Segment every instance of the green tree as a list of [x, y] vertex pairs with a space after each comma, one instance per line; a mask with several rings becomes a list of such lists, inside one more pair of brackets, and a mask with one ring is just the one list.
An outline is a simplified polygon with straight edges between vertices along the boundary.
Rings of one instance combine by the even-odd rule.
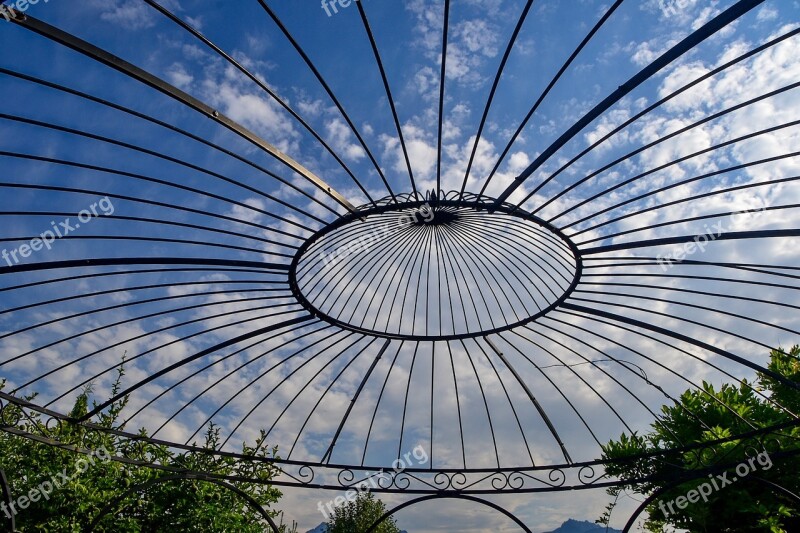
[[[0, 467], [5, 473], [11, 488], [17, 530], [24, 533], [38, 531], [83, 532], [106, 505], [121, 497], [132, 487], [180, 471], [205, 472], [228, 476], [245, 476], [258, 479], [262, 483], [230, 482], [267, 509], [279, 501], [282, 493], [268, 483], [278, 472], [270, 463], [240, 460], [211, 453], [188, 452], [176, 453], [163, 446], [140, 440], [129, 439], [112, 432], [91, 430], [85, 426], [64, 422], [45, 421], [37, 412], [10, 404], [4, 410], [3, 429], [13, 429], [51, 439], [64, 445], [58, 447], [0, 430]], [[120, 501], [113, 512], [99, 524], [96, 531], [131, 532], [229, 532], [260, 533], [267, 530], [264, 519], [237, 494], [220, 485], [196, 479], [186, 479], [155, 484]], [[100, 414], [95, 423], [105, 429], [124, 430], [119, 417], [129, 400], [125, 397]], [[243, 444], [242, 454], [256, 458], [277, 457], [277, 448], [267, 449], [263, 431], [253, 447]], [[91, 399], [91, 388], [87, 388], [77, 398], [69, 416], [78, 418], [88, 412]], [[201, 448], [209, 452], [220, 448], [219, 428], [212, 424], [208, 428]], [[99, 450], [98, 454], [93, 457], [71, 451], [70, 447]], [[121, 366], [113, 387], [113, 396], [118, 393], [124, 372]], [[6, 521], [12, 510], [4, 507], [0, 513], [0, 524]], [[140, 466], [137, 462], [161, 464], [163, 470]], [[111, 455], [123, 457], [131, 463], [106, 459]], [[296, 531], [296, 524], [291, 529], [281, 523], [282, 532]], [[27, 501], [19, 499], [32, 494], [37, 501]], [[34, 395], [26, 397], [26, 402], [35, 399]], [[138, 435], [147, 436], [143, 428]], [[281, 513], [271, 510], [272, 517]]]
[[[647, 508], [649, 519], [644, 526], [650, 531], [663, 531], [666, 526], [697, 532], [759, 532], [786, 533], [800, 530], [800, 508], [796, 502], [752, 479], [755, 475], [800, 495], [800, 457], [792, 456], [773, 461], [760, 442], [770, 442], [769, 449], [797, 449], [800, 444], [800, 428], [796, 426], [771, 433], [766, 439], [736, 439], [715, 446], [714, 451], [687, 451], [676, 456], [671, 454], [662, 459], [648, 458], [610, 463], [606, 470], [623, 481], [625, 486], [609, 489], [609, 494], [616, 497], [625, 488], [641, 494], [651, 494], [667, 485], [662, 481], [639, 481], [647, 476], [656, 476], [660, 479], [678, 479], [683, 472], [715, 465], [737, 465], [759, 456], [762, 461], [750, 463], [751, 477], [742, 477], [724, 487], [715, 488], [704, 500], [682, 502], [686, 508], [680, 509], [674, 502], [712, 480], [706, 476], [683, 483], [663, 493]], [[800, 410], [800, 391], [760, 372], [755, 383], [725, 384], [718, 390], [704, 381], [701, 390], [688, 390], [682, 394], [677, 404], [662, 407], [662, 414], [646, 435], [623, 435], [603, 446], [603, 460], [611, 460], [714, 441], [795, 420]], [[787, 353], [779, 349], [770, 353], [769, 370], [800, 384], [800, 347], [795, 346]], [[606, 524], [613, 507], [612, 503], [598, 522]], [[736, 472], [730, 469], [732, 480]]]
[[[387, 511], [383, 502], [377, 499], [370, 492], [360, 492], [355, 499], [335, 508], [328, 523], [328, 533], [362, 533]], [[376, 533], [401, 533], [393, 517], [389, 517], [375, 529]]]

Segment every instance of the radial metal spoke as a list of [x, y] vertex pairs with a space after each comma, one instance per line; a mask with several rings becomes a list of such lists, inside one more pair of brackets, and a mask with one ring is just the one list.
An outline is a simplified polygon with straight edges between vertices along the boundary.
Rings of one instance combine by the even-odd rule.
[[[691, 34], [652, 62], [637, 74], [624, 83], [579, 120], [539, 155], [498, 197], [495, 204], [498, 207], [547, 160], [583, 130], [587, 126], [620, 100], [656, 74], [663, 68], [730, 24], [734, 22], [765, 1], [763, 0], [740, 0], [733, 5], [696, 30]], [[534, 188], [533, 195], [551, 180], [546, 178]]]
[[436, 196], [442, 190], [441, 183], [442, 151], [444, 111], [445, 85], [446, 79], [446, 67], [450, 11], [450, 0], [444, 0], [444, 15], [442, 35], [442, 46], [439, 90], [438, 111], [437, 155], [436, 172]]
[[396, 201], [395, 195], [380, 166], [358, 130], [340, 102], [333, 92], [330, 87], [309, 57], [290, 32], [272, 9], [268, 6], [264, 0], [257, 0], [263, 9], [278, 27], [286, 38], [295, 49], [312, 72], [331, 100], [334, 104], [372, 163], [377, 173], [380, 177], [393, 200]]
[[[535, 0], [527, 0], [516, 25], [509, 40], [508, 44], [501, 60], [486, 102], [468, 161], [460, 192], [458, 197], [462, 198], [466, 188], [474, 160], [490, 109], [498, 86], [509, 57], [513, 49], [523, 25]], [[490, 174], [480, 193], [482, 194], [491, 176]], [[516, 137], [515, 135], [510, 144], [512, 144]]]
[[309, 132], [346, 172], [366, 197], [372, 202], [375, 202], [368, 192], [347, 165], [322, 137], [281, 97], [266, 84], [232, 57], [198, 31], [161, 5], [152, 0], [142, 0], [168, 18], [185, 31], [189, 33], [242, 73], [288, 112], [305, 130]]
[[495, 175], [502, 163], [528, 123], [550, 92], [586, 46], [603, 26], [611, 17], [624, 0], [616, 0], [609, 8], [563, 64], [536, 101], [522, 121], [502, 152], [494, 166], [490, 172], [479, 193], [482, 195]]
[[390, 108], [408, 173], [413, 193], [416, 196], [418, 192], [405, 140], [393, 97], [383, 63], [363, 6], [362, 1], [357, 1], [356, 5], [371, 46], [381, 77], [386, 95]]
[[[342, 196], [309, 170], [274, 146], [239, 124], [206, 104], [156, 76], [131, 64], [116, 56], [68, 33], [29, 16], [22, 18], [14, 18], [13, 22], [58, 43], [63, 45], [137, 80], [191, 108], [223, 126], [273, 157], [291, 170], [302, 176], [349, 211], [355, 211], [354, 207]], [[277, 180], [325, 208], [336, 214], [330, 207], [320, 202], [312, 195], [285, 179], [275, 176]]]

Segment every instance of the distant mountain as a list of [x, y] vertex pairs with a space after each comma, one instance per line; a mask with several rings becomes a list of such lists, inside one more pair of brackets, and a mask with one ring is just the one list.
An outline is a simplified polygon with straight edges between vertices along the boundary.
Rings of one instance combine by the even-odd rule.
[[[327, 533], [328, 528], [327, 527], [327, 523], [323, 522], [315, 528], [308, 531], [305, 533]], [[399, 533], [408, 533], [408, 532], [404, 530]]]
[[[579, 521], [572, 519], [570, 519], [565, 522], [557, 529], [547, 533], [622, 533], [620, 530], [612, 528], [606, 530], [605, 526], [601, 526], [598, 524], [586, 521]], [[322, 522], [319, 526], [306, 532], [307, 533], [327, 533], [327, 524]], [[401, 533], [408, 533], [404, 529]]]
[[579, 521], [572, 519], [570, 519], [565, 522], [557, 529], [547, 533], [622, 533], [621, 531], [610, 527], [606, 530], [605, 526], [587, 521]]

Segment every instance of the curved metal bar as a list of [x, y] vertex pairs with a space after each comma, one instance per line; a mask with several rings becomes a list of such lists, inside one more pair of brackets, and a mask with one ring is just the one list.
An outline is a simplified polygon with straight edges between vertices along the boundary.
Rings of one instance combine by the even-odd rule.
[[[536, 464], [533, 457], [532, 450], [522, 426], [522, 424], [513, 401], [512, 400], [505, 382], [501, 377], [497, 367], [489, 356], [488, 352], [484, 348], [480, 342], [474, 341], [480, 351], [492, 368], [494, 374], [501, 386], [514, 416], [518, 428], [531, 462], [531, 466], [536, 466]], [[467, 350], [465, 343], [461, 341], [464, 346], [465, 350]]]
[[[295, 49], [312, 72], [339, 111], [358, 141], [372, 163], [376, 171], [381, 178], [391, 197], [395, 200], [395, 195], [380, 166], [367, 145], [358, 129], [356, 127], [342, 105], [307, 54], [305, 52], [273, 10], [262, 0], [257, 0], [263, 9], [278, 27], [289, 42]], [[352, 213], [353, 209], [348, 208]]]
[[[494, 448], [496, 464], [499, 469], [501, 464], [495, 431], [493, 422], [482, 380], [470, 353], [466, 350], [465, 353], [472, 369], [481, 394], [481, 398], [483, 402], [492, 439], [493, 448]], [[453, 365], [453, 374], [455, 380], [455, 368]], [[463, 340], [460, 340], [461, 344], [466, 348]], [[466, 469], [466, 458], [464, 458], [464, 466]], [[462, 435], [462, 450], [463, 448], [463, 433]], [[451, 343], [447, 343], [449, 349]], [[452, 364], [452, 352], [451, 354], [451, 366]], [[479, 346], [481, 344], [476, 342]], [[460, 415], [459, 417], [459, 424], [460, 422]]]
[[588, 307], [567, 303], [563, 303], [562, 308], [602, 317], [652, 331], [694, 345], [699, 348], [716, 354], [745, 366], [763, 374], [793, 389], [800, 390], [800, 383], [792, 381], [779, 374], [741, 357], [689, 336], [658, 326], [624, 316]]
[[[458, 198], [462, 198], [467, 184], [477, 150], [494, 97], [505, 67], [524, 23], [535, 0], [527, 0], [511, 36], [498, 68], [481, 117], [475, 139], [468, 161], [464, 177]], [[485, 190], [485, 184], [482, 190]]]
[[[698, 235], [685, 235], [679, 236], [643, 240], [586, 248], [581, 249], [580, 253], [584, 256], [604, 253], [621, 250], [626, 250], [649, 247], [654, 247], [673, 244], [683, 244], [689, 242], [694, 242]], [[778, 230], [742, 231], [736, 232], [724, 232], [716, 237], [715, 241], [730, 240], [740, 240], [770, 238], [789, 237], [795, 237], [800, 236], [800, 229], [780, 229]], [[682, 260], [671, 259], [669, 263], [674, 264], [687, 262]]]
[[518, 383], [523, 389], [535, 407], [540, 416], [547, 426], [551, 434], [559, 446], [567, 464], [571, 464], [573, 462], [569, 454], [563, 441], [546, 413], [535, 397], [523, 378], [519, 374], [513, 365], [511, 365], [503, 353], [488, 337], [484, 337], [484, 340], [494, 352], [501, 360], [505, 366], [512, 374]]
[[[724, 217], [729, 217], [749, 213], [746, 211], [728, 211], [728, 212], [708, 214], [663, 222], [644, 226], [640, 226], [634, 229], [616, 232], [592, 239], [589, 239], [576, 243], [579, 246], [634, 233], [673, 225]], [[800, 176], [794, 176], [790, 178], [780, 179], [765, 183], [750, 184], [732, 188], [735, 189], [744, 189], [751, 188], [755, 186], [770, 185], [775, 183], [796, 181], [800, 180]], [[786, 205], [774, 206], [760, 208], [759, 212], [774, 211], [779, 211], [800, 208], [800, 204], [790, 204]], [[711, 193], [707, 193], [699, 196], [706, 197], [730, 191], [727, 189], [723, 189]], [[689, 199], [682, 199], [669, 204], [683, 202]], [[646, 209], [642, 211], [651, 211], [655, 209]], [[640, 214], [640, 211], [632, 214], [635, 215]]]
[[[702, 387], [674, 369], [639, 351], [615, 341], [610, 337], [564, 321], [550, 317], [554, 321], [587, 333], [626, 350], [657, 366], [685, 382], [692, 388], [700, 392], [713, 402], [717, 403], [727, 410], [731, 415], [755, 429], [754, 425], [729, 406], [721, 401], [715, 396], [710, 394]], [[662, 387], [650, 381], [643, 369], [637, 364], [628, 361], [614, 359], [604, 352], [601, 352], [611, 361], [615, 361], [651, 386], [658, 390], [675, 405], [679, 406], [702, 425], [707, 428], [705, 423], [694, 413], [681, 404], [678, 400], [665, 391]], [[594, 317], [582, 315], [573, 312], [561, 311], [565, 315], [584, 318], [602, 324], [629, 332], [670, 348], [697, 360], [698, 356], [671, 344], [662, 339], [636, 331], [636, 330]], [[707, 363], [710, 367], [735, 381], [736, 377], [713, 363]], [[747, 388], [768, 401], [769, 397], [759, 391], [748, 383]], [[628, 365], [636, 367], [640, 372], [633, 371]], [[585, 340], [580, 342], [585, 344]]]
[[798, 504], [800, 504], [800, 495], [794, 493], [788, 489], [771, 481], [765, 479], [755, 475], [748, 475], [748, 480], [754, 480], [765, 485], [782, 494], [794, 500]]
[[[161, 224], [165, 225], [204, 231], [258, 241], [267, 244], [284, 247], [296, 250], [299, 246], [287, 243], [264, 238], [257, 235], [248, 234], [217, 228], [208, 227], [207, 225], [201, 225], [144, 217], [139, 217], [119, 215], [102, 215], [103, 219]], [[23, 212], [17, 211], [1, 211], [0, 216], [36, 216], [59, 217], [68, 218], [76, 213], [62, 212], [28, 211]], [[0, 242], [24, 239], [17, 236], [17, 238], [6, 238], [0, 239]]]
[[[560, 229], [564, 230], [623, 206], [677, 187], [729, 172], [762, 164], [800, 156], [800, 151], [786, 154], [729, 167], [677, 182], [637, 196], [616, 204], [571, 223]], [[631, 213], [615, 217], [570, 234], [570, 238], [625, 219], [634, 216], [669, 206], [677, 205], [688, 201], [711, 197], [720, 194], [775, 184], [791, 182], [800, 179], [800, 175], [791, 177], [774, 179], [766, 182], [755, 182], [737, 186], [719, 189], [666, 202]]]
[[442, 46], [439, 93], [438, 108], [438, 123], [437, 146], [436, 195], [442, 190], [441, 183], [441, 173], [444, 113], [444, 104], [447, 54], [450, 11], [450, 0], [444, 0], [444, 17], [442, 35]]
[[[449, 342], [446, 344], [448, 352], [452, 374], [455, 394], [454, 395], [456, 402], [458, 421], [459, 432], [462, 455], [462, 463], [465, 469], [467, 465], [462, 414], [458, 385], [458, 380], [453, 359], [452, 347]], [[491, 418], [488, 412], [488, 405], [487, 408], [487, 416], [490, 422], [490, 426], [492, 433], [492, 437], [495, 448], [495, 452], [497, 456], [496, 442], [494, 436], [494, 431], [491, 422]], [[498, 468], [499, 466], [499, 457], [498, 459]], [[484, 402], [486, 401], [484, 395]]]
[[[2, 182], [0, 187], [22, 189], [43, 190], [74, 193], [102, 195], [125, 200], [198, 214], [259, 228], [267, 230], [296, 239], [302, 238], [278, 228], [273, 228], [245, 220], [201, 210], [153, 200], [149, 200], [134, 196], [77, 188], [21, 183], [12, 183]], [[236, 205], [240, 202], [193, 188], [140, 174], [128, 172], [108, 167], [99, 166], [59, 159], [5, 151], [0, 151], [0, 156], [11, 157], [101, 172], [130, 178], [198, 194]], [[309, 232], [314, 230], [297, 222], [290, 222], [286, 218], [244, 203], [242, 207], [277, 219]]]
[[[249, 191], [252, 189], [231, 178], [181, 159], [164, 154], [160, 152], [105, 136], [94, 134], [89, 132], [15, 115], [0, 113], [0, 119], [12, 121], [48, 129], [106, 143], [151, 156], [195, 171], [244, 188]], [[279, 216], [269, 211], [247, 204], [229, 199], [225, 199], [230, 203], [271, 216], [287, 223], [300, 226], [289, 218]], [[299, 208], [293, 207], [294, 210], [320, 223], [325, 223], [325, 221]], [[210, 197], [222, 198], [207, 191], [203, 191]], [[270, 195], [260, 194], [268, 198], [273, 199]]]
[[[56, 368], [29, 381], [19, 388], [26, 387], [56, 372], [108, 350], [121, 346], [128, 342], [141, 339], [168, 330], [217, 318], [239, 314], [258, 312], [270, 309], [285, 307], [292, 304], [278, 304], [240, 310], [228, 311], [185, 321], [181, 323], [166, 326], [126, 339], [122, 340], [63, 364]], [[162, 344], [144, 351], [126, 360], [126, 362], [134, 361], [159, 350], [199, 336], [223, 329], [255, 321], [299, 312], [299, 310], [289, 310], [267, 315], [263, 315], [242, 319], [237, 321], [208, 328]], [[101, 376], [118, 369], [119, 365], [115, 364], [83, 380], [46, 404], [48, 406], [64, 398], [69, 394], [87, 385]], [[224, 303], [208, 303], [189, 306], [178, 310], [197, 309], [211, 305], [220, 305]], [[124, 323], [133, 321], [144, 317], [137, 317], [118, 322]], [[171, 312], [169, 310], [151, 314], [157, 316]], [[69, 339], [67, 338], [50, 344], [54, 345]], [[71, 336], [76, 339], [86, 333]], [[253, 298], [248, 300], [259, 300], [265, 298]], [[98, 330], [103, 328], [94, 328]]]
[[[342, 332], [346, 335], [327, 346], [323, 346], [319, 352], [313, 355], [296, 368], [291, 371], [287, 376], [280, 381], [268, 392], [247, 412], [230, 432], [229, 435], [223, 443], [223, 447], [244, 423], [279, 387], [288, 382], [289, 378], [300, 371], [304, 366], [334, 347], [338, 344], [347, 340], [356, 334], [352, 332]], [[293, 398], [286, 404], [281, 412], [265, 434], [266, 437], [277, 425], [282, 417], [305, 389], [326, 369], [347, 351], [360, 342], [365, 337], [360, 337], [353, 341], [335, 355], [321, 368], [316, 372]], [[240, 392], [237, 392], [208, 418], [209, 421], [226, 405], [235, 399]], [[316, 342], [299, 350], [291, 355], [293, 356], [315, 346]], [[266, 371], [261, 373], [257, 379], [263, 378], [272, 368]], [[256, 383], [256, 379], [250, 383], [252, 384]], [[198, 430], [203, 426], [199, 426]]]
[[[696, 30], [624, 83], [579, 120], [546, 149], [524, 170], [514, 180], [497, 198], [495, 206], [499, 206], [547, 160], [566, 144], [588, 125], [621, 99], [657, 73], [664, 67], [694, 48], [702, 42], [764, 2], [764, 0], [739, 0], [733, 5]], [[535, 188], [533, 193], [539, 190], [551, 180], [547, 178]]]
[[[370, 348], [377, 339], [373, 339], [367, 343], [367, 345], [359, 349], [358, 353], [356, 354], [345, 364], [342, 367], [332, 380], [331, 379], [328, 385], [319, 397], [307, 416], [297, 434], [287, 455], [287, 459], [290, 458], [303, 432], [319, 406], [336, 383], [352, 365], [358, 359]], [[293, 398], [293, 402], [304, 391], [306, 387], [311, 385], [312, 381], [322, 373], [320, 372], [302, 388], [298, 394]], [[382, 352], [389, 345], [390, 341], [388, 340], [383, 344]], [[353, 406], [351, 401], [345, 416], [349, 416], [350, 408]], [[359, 342], [367, 337], [363, 337], [356, 341]], [[346, 417], [343, 417], [342, 423], [346, 422]], [[335, 445], [335, 439], [331, 443]], [[331, 454], [333, 448], [330, 448]], [[373, 365], [376, 363], [373, 360]]]
[[[636, 520], [646, 509], [652, 503], [665, 493], [687, 482], [693, 480], [690, 478], [684, 478], [677, 481], [666, 484], [655, 491], [642, 502], [633, 513], [626, 524], [623, 529], [623, 533], [629, 533], [634, 525]], [[751, 475], [746, 479], [756, 481], [794, 500], [800, 504], [800, 497], [784, 487], [755, 475]], [[694, 479], [699, 479], [699, 476]]]
[[[102, 314], [114, 310], [140, 305], [163, 302], [185, 298], [254, 293], [275, 292], [283, 289], [243, 289], [238, 289], [196, 292], [183, 294], [165, 296], [127, 302], [104, 307], [101, 307], [48, 320], [0, 335], [0, 340], [23, 332], [61, 322], [65, 322], [72, 319], [93, 314]], [[164, 284], [163, 287], [172, 287], [184, 285], [208, 285], [206, 281], [196, 283], [188, 283]], [[102, 292], [105, 294], [112, 294], [119, 293], [118, 288]], [[82, 295], [59, 299], [63, 300], [82, 299]], [[275, 296], [268, 299], [286, 299], [288, 296]], [[142, 289], [141, 287], [133, 287], [125, 290], [133, 290]], [[12, 309], [7, 311], [0, 311], [0, 314], [11, 313]], [[237, 283], [228, 281], [229, 282], [212, 282], [221, 284], [228, 283]], [[93, 297], [89, 294], [84, 297]], [[254, 283], [249, 281], [244, 283]], [[152, 287], [144, 287], [148, 289]]]
[[[262, 166], [232, 151], [188, 131], [148, 115], [98, 97], [55, 83], [35, 77], [0, 67], [0, 73], [8, 75], [78, 97], [124, 113], [156, 125], [190, 139], [239, 161], [264, 174], [274, 178], [273, 173]], [[291, 203], [264, 192], [264, 191], [237, 181], [233, 181], [234, 184], [248, 191], [268, 199], [285, 207], [314, 218], [311, 214]]]
[[253, 268], [260, 270], [276, 270], [284, 273], [288, 270], [288, 265], [273, 263], [220, 259], [187, 258], [167, 257], [154, 257], [152, 258], [112, 258], [72, 260], [23, 264], [0, 268], [0, 274], [5, 274], [46, 270], [61, 270], [71, 268], [84, 268], [102, 266], [162, 265], [189, 265], [222, 266]]
[[362, 454], [361, 462], [361, 466], [364, 465], [372, 430], [378, 410], [391, 374], [395, 367], [395, 364], [404, 344], [402, 340], [398, 344], [398, 348], [390, 365], [387, 374], [375, 403], [375, 407], [372, 414], [369, 427], [366, 433], [366, 438]]
[[380, 517], [366, 530], [362, 533], [371, 533], [376, 531], [377, 527], [394, 514], [407, 507], [423, 502], [436, 499], [459, 499], [481, 504], [491, 508], [501, 513], [513, 521], [526, 533], [533, 533], [522, 521], [509, 511], [494, 503], [484, 499], [456, 493], [443, 492], [442, 493], [420, 497], [403, 503], [393, 508], [385, 513]]
[[[293, 171], [302, 176], [349, 211], [355, 211], [354, 206], [322, 180], [305, 167], [281, 151], [246, 128], [197, 99], [163, 80], [114, 55], [70, 34], [27, 15], [12, 19], [14, 23], [76, 51], [149, 86], [206, 116], [272, 156]], [[295, 185], [290, 181], [274, 175], [274, 178], [332, 212], [338, 214], [313, 196]]]
[[[258, 254], [263, 254], [268, 253], [277, 257], [292, 258], [294, 254], [287, 254], [279, 252], [266, 252], [262, 249], [234, 245], [223, 243], [216, 243], [205, 241], [156, 237], [125, 236], [117, 235], [81, 235], [79, 236], [64, 236], [59, 239], [63, 241], [78, 241], [82, 240], [91, 241], [103, 240], [116, 241], [146, 242], [176, 244], [184, 244], [196, 246], [206, 246], [212, 248], [220, 248], [228, 250], [233, 250]], [[29, 242], [37, 237], [35, 236], [21, 236], [1, 239], [0, 242]]]
[[[783, 326], [729, 311], [701, 305], [636, 294], [621, 293], [608, 291], [604, 292], [600, 291], [594, 291], [583, 289], [578, 289], [572, 294], [587, 294], [607, 296], [621, 296], [648, 301], [665, 303], [697, 309], [748, 321], [767, 327], [772, 327], [792, 334], [796, 336], [800, 336], [800, 332]], [[770, 345], [764, 344], [739, 334], [728, 331], [728, 334], [759, 345], [767, 350], [773, 349]], [[711, 326], [710, 323], [702, 324], [695, 322], [673, 315], [673, 318], [686, 321], [722, 332], [725, 331]], [[590, 303], [600, 303], [596, 300], [586, 298], [573, 297], [573, 300]], [[620, 304], [606, 304], [613, 305], [633, 309], [637, 307]], [[665, 315], [654, 311], [649, 312], [660, 315]], [[699, 294], [703, 291], [697, 291]]]
[[200, 351], [193, 355], [185, 358], [162, 369], [152, 374], [117, 394], [113, 396], [108, 400], [96, 406], [78, 420], [82, 422], [89, 420], [114, 403], [129, 395], [136, 390], [166, 374], [191, 362], [206, 356], [227, 347], [255, 337], [297, 324], [309, 321], [314, 318], [311, 316], [302, 316], [260, 328], [227, 340]]
[[[128, 417], [120, 426], [125, 427], [130, 420], [134, 418], [151, 405], [191, 379], [217, 365], [258, 345], [263, 341], [259, 339], [249, 344], [207, 364], [199, 369], [171, 385], [146, 402]], [[208, 386], [190, 400], [181, 402], [181, 407], [168, 418], [152, 433], [153, 437], [184, 410], [193, 404], [202, 396], [230, 377], [244, 368], [274, 352], [280, 346], [276, 346], [241, 364]], [[296, 337], [297, 341], [333, 326], [324, 325], [319, 329], [300, 334]], [[306, 327], [305, 324], [299, 324], [287, 330], [286, 333], [296, 331]], [[292, 358], [294, 355], [285, 358], [268, 370], [270, 371]], [[197, 431], [192, 437], [196, 435]]]
[[706, 80], [731, 67], [800, 33], [800, 26], [743, 54], [713, 69], [650, 105], [607, 133], [564, 164], [549, 177], [554, 179], [572, 165], [612, 137], [652, 111]]
[[346, 164], [322, 137], [282, 98], [273, 90], [231, 56], [197, 30], [182, 20], [173, 13], [153, 0], [143, 0], [149, 5], [196, 38], [238, 70], [272, 98], [309, 132], [346, 172], [366, 197], [373, 203], [374, 200]]
[[391, 342], [388, 338], [381, 348], [364, 376], [364, 377], [356, 390], [340, 423], [325, 454], [322, 458], [320, 462], [325, 464], [326, 460], [330, 461], [336, 443], [352, 410], [369, 378]]
[[[635, 432], [614, 406], [601, 394], [599, 390], [590, 383], [573, 368], [577, 365], [568, 364], [561, 358], [548, 351], [548, 354], [559, 362], [554, 366], [567, 369], [585, 385], [607, 407], [622, 424], [625, 428], [631, 434]], [[596, 365], [593, 361], [582, 355], [574, 349], [570, 348], [564, 343], [550, 336], [527, 325], [523, 328], [541, 337], [582, 359], [584, 363], [590, 364], [599, 371], [613, 381], [633, 397], [635, 397], [634, 393], [622, 383], [607, 372]], [[544, 324], [543, 326], [554, 331], [561, 333], [557, 328], [553, 328]], [[547, 368], [547, 366], [540, 366], [541, 370]], [[619, 362], [612, 358], [611, 361]], [[642, 405], [645, 404], [639, 400]], [[656, 419], [655, 413], [652, 413]]]
[[[400, 431], [398, 441], [398, 447], [397, 456], [401, 457], [403, 451], [402, 447], [404, 434], [406, 417], [408, 410], [409, 393], [411, 385], [411, 381], [413, 376], [413, 372], [420, 344], [419, 342], [416, 342], [412, 356], [411, 364], [409, 369], [404, 398], [404, 402], [403, 411], [401, 419]], [[432, 460], [429, 465], [432, 469]]]
[[381, 77], [388, 101], [406, 165], [408, 171], [413, 193], [416, 196], [418, 192], [405, 140], [393, 97], [383, 63], [363, 6], [363, 2], [357, 1], [356, 5], [369, 40]]
[[110, 514], [127, 498], [135, 494], [146, 490], [156, 485], [176, 481], [182, 481], [191, 480], [214, 484], [222, 487], [234, 493], [241, 498], [268, 523], [273, 533], [280, 533], [282, 532], [267, 511], [251, 496], [231, 483], [223, 480], [212, 478], [204, 478], [196, 474], [184, 473], [185, 474], [170, 475], [164, 476], [133, 486], [120, 495], [116, 497], [110, 502], [98, 513], [90, 524], [87, 531], [93, 532], [103, 519]]
[[[533, 214], [540, 212], [553, 202], [604, 172], [623, 162], [627, 161], [653, 147], [715, 120], [754, 104], [800, 87], [800, 82], [796, 82], [760, 95], [707, 116], [688, 125], [671, 132], [643, 145], [628, 153], [598, 168], [562, 190], [534, 209]], [[600, 192], [595, 194], [564, 210], [555, 218], [559, 218], [588, 203], [651, 174], [690, 159], [699, 155], [713, 152], [722, 148], [757, 136], [800, 124], [798, 120], [744, 135], [681, 157], [604, 189]], [[536, 192], [532, 192], [521, 201], [520, 205], [529, 199]]]
[[614, 4], [609, 7], [604, 14], [562, 65], [543, 92], [542, 92], [517, 129], [498, 158], [497, 162], [490, 172], [479, 193], [483, 195], [489, 183], [494, 176], [516, 140], [521, 134], [524, 129], [541, 104], [559, 80], [581, 52], [622, 3], [624, 0], [615, 0]]
[[0, 292], [20, 290], [55, 283], [59, 283], [77, 280], [115, 276], [145, 274], [184, 272], [214, 272], [260, 274], [271, 274], [262, 270], [218, 267], [208, 268], [175, 268], [145, 269], [121, 271], [102, 272], [42, 280], [19, 284], [0, 288]]

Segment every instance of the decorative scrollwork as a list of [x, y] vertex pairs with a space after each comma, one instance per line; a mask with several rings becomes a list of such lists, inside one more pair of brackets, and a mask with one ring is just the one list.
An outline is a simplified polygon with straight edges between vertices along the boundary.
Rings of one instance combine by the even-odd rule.
[[315, 477], [315, 472], [313, 468], [307, 465], [303, 465], [298, 471], [298, 477], [301, 483], [305, 485], [308, 485], [312, 483]]
[[351, 486], [352, 481], [355, 479], [355, 475], [352, 470], [348, 469], [344, 469], [339, 472], [337, 476], [337, 480], [341, 486]]
[[578, 478], [580, 482], [587, 485], [592, 484], [601, 479], [602, 479], [603, 475], [598, 475], [593, 465], [586, 465], [579, 470], [578, 474]]

